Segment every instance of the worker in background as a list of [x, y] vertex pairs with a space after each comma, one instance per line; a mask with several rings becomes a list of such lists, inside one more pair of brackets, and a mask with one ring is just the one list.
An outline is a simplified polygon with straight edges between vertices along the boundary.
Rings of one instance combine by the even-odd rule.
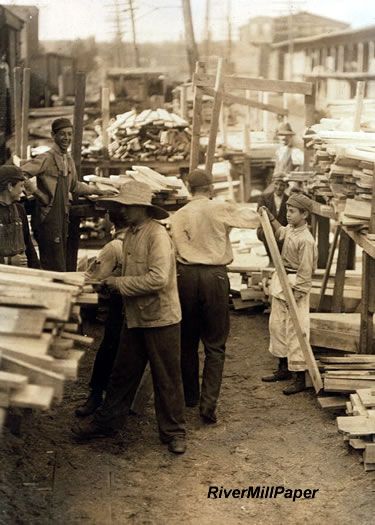
[[125, 215], [130, 226], [125, 230], [123, 248], [122, 277], [108, 277], [104, 282], [110, 290], [118, 292], [124, 296], [125, 316], [120, 343], [107, 391], [103, 404], [95, 413], [92, 420], [85, 420], [72, 429], [77, 439], [91, 439], [113, 435], [122, 427], [127, 416], [137, 388], [149, 360], [154, 388], [155, 408], [161, 442], [168, 444], [168, 448], [172, 453], [181, 454], [186, 451], [184, 405], [180, 360], [180, 329], [181, 311], [178, 296], [175, 257], [172, 242], [164, 226], [156, 221], [169, 217], [165, 210], [151, 204], [152, 193], [149, 185], [134, 181], [121, 186], [119, 195], [101, 200], [104, 204], [117, 206]]
[[[108, 309], [103, 338], [96, 354], [89, 385], [90, 389], [89, 395], [84, 403], [76, 409], [75, 414], [79, 417], [86, 417], [93, 414], [102, 403], [104, 393], [107, 389], [117, 352], [124, 318], [123, 305], [123, 296], [117, 291], [109, 292]], [[109, 219], [115, 228], [114, 238], [104, 246], [90, 266], [86, 273], [86, 280], [100, 284], [101, 281], [110, 276], [121, 276], [123, 254], [122, 256], [123, 241], [127, 224], [126, 216], [115, 210], [109, 210]], [[152, 380], [148, 368], [144, 374], [143, 378], [132, 405], [132, 410], [137, 413], [140, 408], [140, 397], [147, 400], [152, 394]]]
[[20, 168], [9, 165], [4, 165], [0, 167], [0, 263], [5, 264], [35, 268], [41, 267], [31, 238], [26, 212], [20, 201], [24, 188], [25, 182], [25, 178]]
[[278, 128], [277, 135], [282, 145], [276, 150], [275, 168], [273, 172], [277, 173], [282, 172], [286, 174], [290, 173], [292, 171], [300, 169], [304, 163], [304, 154], [302, 150], [295, 146], [294, 141], [295, 133], [289, 123], [282, 123]]
[[[283, 226], [287, 226], [287, 210], [286, 203], [289, 197], [286, 193], [288, 186], [285, 172], [275, 172], [272, 178], [273, 191], [268, 193], [264, 192], [260, 197], [258, 203], [258, 208], [265, 207], [270, 210], [280, 224]], [[262, 241], [265, 247], [269, 260], [269, 265], [272, 265], [272, 260], [271, 255], [262, 227], [257, 228], [257, 238]], [[279, 246], [280, 250], [282, 246], [282, 242]]]
[[[203, 170], [195, 169], [188, 176], [187, 181], [193, 196], [192, 200], [171, 216], [171, 234], [176, 249], [178, 284], [182, 313], [181, 336], [181, 364], [186, 407], [200, 406], [200, 414], [203, 421], [208, 424], [217, 422], [216, 409], [220, 391], [224, 366], [226, 342], [229, 334], [229, 283], [226, 266], [234, 260], [229, 235], [231, 228], [256, 228], [259, 224], [258, 214], [247, 205], [211, 200], [213, 195], [212, 177]], [[199, 382], [199, 360], [198, 349], [200, 340], [203, 344], [205, 355], [201, 393]]]
[[[287, 202], [287, 215], [288, 223], [286, 227], [281, 226], [270, 211], [266, 208], [262, 208], [268, 215], [277, 240], [284, 240], [281, 256], [296, 302], [302, 330], [308, 341], [310, 332], [309, 322], [310, 291], [312, 284], [312, 276], [317, 266], [317, 250], [315, 241], [308, 228], [307, 219], [312, 210], [313, 201], [301, 193], [292, 193]], [[294, 327], [284, 294], [276, 271], [272, 277], [270, 288], [270, 294], [272, 298], [269, 326], [270, 332], [270, 352], [279, 359], [278, 369], [271, 375], [261, 378], [266, 382], [272, 382], [291, 379], [291, 372], [294, 372], [294, 382], [282, 391], [286, 395], [294, 394], [305, 390], [305, 373], [307, 366]]]
[[72, 124], [68, 118], [59, 118], [52, 121], [52, 134], [53, 144], [50, 150], [28, 161], [22, 165], [22, 170], [29, 180], [36, 176], [36, 185], [31, 179], [26, 182], [26, 190], [34, 195], [36, 199], [36, 208], [32, 222], [33, 231], [38, 244], [42, 269], [54, 271], [66, 271], [66, 259], [70, 202], [73, 194], [80, 195], [89, 195], [93, 194], [104, 195], [111, 193], [111, 190], [100, 190], [78, 181], [74, 162], [68, 150], [71, 143], [73, 130]]

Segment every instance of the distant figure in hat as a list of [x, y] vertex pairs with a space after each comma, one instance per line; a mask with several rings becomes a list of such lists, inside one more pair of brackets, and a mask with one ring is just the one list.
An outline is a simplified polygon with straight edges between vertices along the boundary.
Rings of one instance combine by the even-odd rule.
[[180, 361], [180, 329], [181, 311], [177, 289], [175, 255], [172, 242], [164, 226], [156, 221], [169, 217], [167, 212], [151, 203], [152, 192], [148, 185], [135, 181], [122, 185], [119, 195], [101, 200], [107, 208], [114, 205], [125, 217], [129, 225], [124, 234], [123, 247], [122, 276], [105, 278], [104, 283], [110, 290], [119, 292], [124, 298], [125, 319], [118, 351], [103, 404], [95, 413], [93, 419], [77, 424], [72, 430], [78, 439], [91, 439], [112, 435], [123, 426], [138, 386], [148, 361], [150, 364], [154, 388], [155, 408], [161, 442], [168, 444], [169, 451], [177, 454], [184, 453], [186, 448], [185, 435], [184, 403]]
[[[301, 193], [292, 193], [287, 202], [287, 215], [288, 225], [284, 227], [280, 225], [271, 212], [265, 208], [261, 209], [268, 213], [276, 239], [284, 241], [281, 255], [296, 301], [303, 332], [309, 339], [310, 329], [309, 307], [310, 303], [310, 292], [312, 284], [312, 276], [317, 266], [317, 250], [315, 242], [308, 228], [307, 221], [309, 215], [312, 211], [313, 201]], [[272, 298], [271, 313], [269, 322], [270, 336], [270, 352], [279, 359], [278, 369], [271, 375], [261, 379], [266, 382], [272, 382], [286, 380], [291, 378], [291, 372], [294, 372], [294, 382], [282, 391], [286, 395], [294, 394], [305, 390], [305, 373], [307, 366], [301, 349], [298, 340], [277, 273], [275, 272], [272, 277], [270, 288], [270, 294]]]
[[[258, 214], [247, 205], [211, 200], [213, 193], [212, 176], [204, 170], [196, 169], [189, 174], [187, 179], [193, 198], [190, 202], [173, 214], [171, 218], [171, 234], [176, 249], [179, 293], [182, 310], [181, 339], [181, 364], [186, 406], [193, 407], [199, 405], [200, 415], [205, 424], [215, 423], [217, 419], [216, 409], [220, 392], [224, 366], [226, 342], [229, 334], [229, 283], [226, 266], [232, 262], [233, 256], [229, 235], [232, 228], [256, 228], [259, 224]], [[199, 378], [199, 358], [198, 351], [200, 340], [204, 346], [205, 357], [201, 389]]]
[[[272, 178], [273, 191], [268, 193], [263, 193], [260, 197], [258, 203], [258, 209], [265, 206], [273, 215], [282, 226], [287, 226], [287, 208], [286, 204], [288, 199], [286, 192], [288, 185], [286, 174], [282, 172], [275, 172]], [[272, 265], [272, 259], [262, 227], [257, 228], [257, 238], [262, 241], [265, 247], [269, 260], [269, 265]], [[279, 243], [279, 248], [281, 249], [283, 243]]]
[[34, 268], [40, 268], [39, 262], [31, 237], [26, 212], [20, 201], [24, 189], [25, 179], [20, 168], [12, 165], [4, 165], [0, 167], [0, 263], [16, 266], [26, 266]]
[[275, 169], [275, 173], [281, 172], [288, 173], [302, 167], [304, 162], [304, 156], [303, 151], [294, 145], [294, 139], [295, 133], [289, 123], [282, 123], [278, 128], [277, 135], [282, 145], [276, 150]]
[[33, 231], [39, 247], [41, 265], [43, 269], [54, 271], [67, 271], [67, 265], [66, 257], [70, 202], [73, 195], [89, 195], [93, 194], [104, 195], [109, 192], [101, 191], [82, 182], [78, 181], [74, 162], [68, 150], [72, 140], [73, 126], [68, 118], [57, 118], [52, 123], [52, 134], [53, 144], [50, 150], [28, 161], [22, 165], [22, 171], [28, 179], [36, 177], [36, 184], [31, 180], [27, 181], [25, 185], [27, 191], [34, 194], [36, 201], [36, 208], [32, 221]]

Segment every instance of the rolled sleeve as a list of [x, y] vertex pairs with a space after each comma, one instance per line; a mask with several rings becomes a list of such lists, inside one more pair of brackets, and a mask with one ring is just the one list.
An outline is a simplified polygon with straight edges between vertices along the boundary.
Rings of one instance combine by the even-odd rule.
[[160, 290], [168, 284], [171, 266], [175, 263], [171, 241], [167, 233], [162, 234], [160, 233], [151, 237], [149, 241], [149, 247], [147, 265], [147, 269], [143, 275], [135, 276], [125, 276], [116, 278], [115, 285], [120, 293], [125, 296], [135, 296], [146, 295]]
[[219, 212], [220, 213], [222, 222], [228, 227], [243, 228], [256, 228], [260, 225], [260, 221], [258, 213], [252, 209], [247, 204], [242, 205], [234, 203], [226, 203]]

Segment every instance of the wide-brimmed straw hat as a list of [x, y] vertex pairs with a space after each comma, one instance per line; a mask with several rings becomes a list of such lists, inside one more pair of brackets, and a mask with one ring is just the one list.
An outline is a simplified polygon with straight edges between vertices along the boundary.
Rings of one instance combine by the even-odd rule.
[[165, 219], [170, 215], [167, 211], [160, 207], [152, 204], [152, 192], [150, 187], [144, 183], [136, 181], [123, 184], [120, 188], [119, 194], [112, 197], [105, 197], [98, 199], [97, 204], [108, 208], [114, 205], [131, 206], [143, 206], [148, 207], [153, 218], [160, 220]]
[[292, 128], [290, 124], [291, 123], [285, 122], [287, 123], [283, 123], [278, 127], [277, 134], [278, 135], [282, 136], [285, 135], [295, 135], [295, 133]]

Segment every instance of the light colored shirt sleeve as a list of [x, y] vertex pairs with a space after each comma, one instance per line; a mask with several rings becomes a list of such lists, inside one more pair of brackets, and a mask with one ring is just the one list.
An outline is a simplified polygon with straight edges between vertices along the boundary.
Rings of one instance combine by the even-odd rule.
[[305, 294], [311, 289], [312, 275], [314, 271], [315, 261], [315, 250], [316, 250], [314, 242], [302, 242], [299, 247], [299, 258], [300, 262], [297, 270], [296, 281], [295, 286], [294, 284], [293, 289], [301, 293]]
[[285, 240], [286, 233], [288, 228], [288, 226], [280, 226], [277, 231], [274, 231], [274, 234], [277, 241], [281, 241]]
[[304, 163], [304, 152], [298, 148], [292, 148], [292, 162], [294, 166], [302, 166]]
[[46, 169], [47, 159], [45, 155], [40, 155], [22, 165], [21, 167], [23, 174], [28, 178], [25, 182], [25, 187], [26, 193], [34, 195], [45, 204], [48, 205], [48, 200], [42, 192], [38, 189], [35, 178], [44, 173]]
[[228, 227], [243, 228], [256, 228], [260, 225], [260, 221], [258, 213], [252, 209], [247, 204], [227, 203], [223, 203], [223, 206], [217, 208], [217, 218]]
[[168, 283], [171, 268], [171, 264], [175, 264], [175, 260], [173, 254], [172, 244], [168, 234], [164, 232], [152, 236], [149, 241], [149, 247], [147, 264], [144, 275], [136, 276], [124, 276], [116, 278], [115, 285], [123, 296], [137, 296], [146, 295], [158, 291], [165, 287]]
[[120, 253], [121, 249], [122, 241], [117, 239], [106, 244], [99, 253], [95, 260], [87, 271], [85, 275], [87, 279], [100, 281], [114, 274], [119, 267], [118, 246], [114, 243], [120, 244]]

